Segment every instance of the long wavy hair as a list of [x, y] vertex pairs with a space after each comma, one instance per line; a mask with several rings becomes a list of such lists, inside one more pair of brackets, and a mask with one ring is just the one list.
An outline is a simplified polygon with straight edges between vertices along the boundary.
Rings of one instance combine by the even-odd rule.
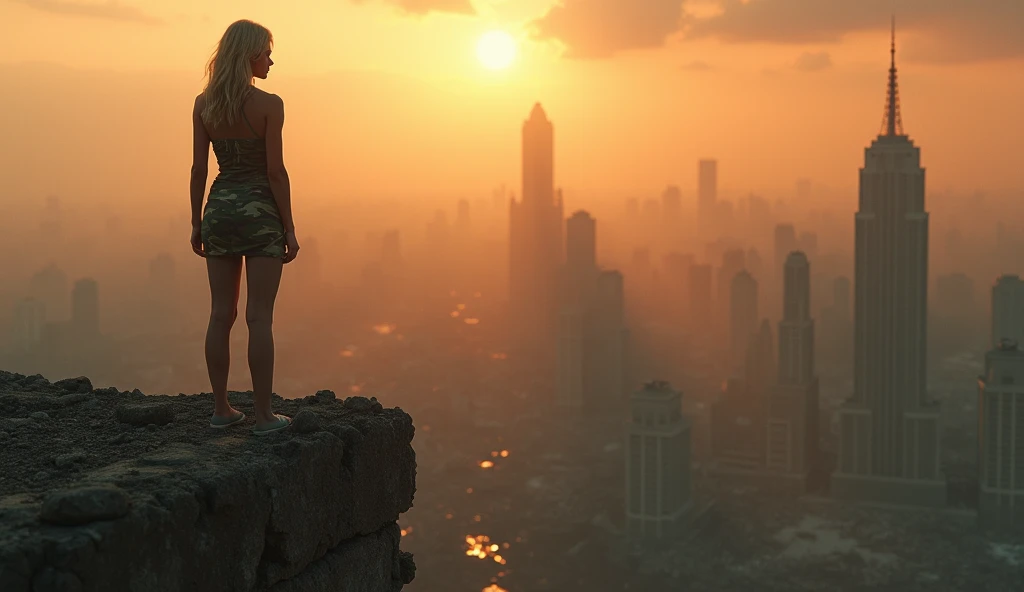
[[232, 23], [226, 30], [208, 62], [206, 69], [206, 85], [203, 91], [205, 102], [201, 115], [204, 122], [211, 127], [217, 127], [223, 124], [232, 125], [239, 117], [242, 106], [250, 91], [253, 81], [252, 62], [273, 45], [273, 37], [270, 31], [261, 25], [252, 21], [243, 19]]

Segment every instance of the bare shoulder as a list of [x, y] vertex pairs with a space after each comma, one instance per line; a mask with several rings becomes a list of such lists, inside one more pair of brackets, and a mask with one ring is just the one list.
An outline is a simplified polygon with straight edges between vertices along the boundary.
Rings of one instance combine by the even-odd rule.
[[254, 87], [252, 96], [254, 100], [260, 107], [262, 109], [268, 112], [280, 110], [283, 106], [283, 101], [279, 95], [267, 92]]
[[204, 107], [205, 103], [205, 93], [201, 93], [196, 96], [194, 102], [194, 106], [200, 110]]

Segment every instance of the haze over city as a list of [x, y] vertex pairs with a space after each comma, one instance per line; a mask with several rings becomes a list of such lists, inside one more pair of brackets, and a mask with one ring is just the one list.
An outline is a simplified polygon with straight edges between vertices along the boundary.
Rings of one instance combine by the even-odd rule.
[[[0, 270], [0, 498], [50, 494], [124, 457], [201, 443], [206, 426], [175, 421], [121, 428], [92, 416], [110, 454], [75, 439], [86, 423], [38, 398], [51, 388], [113, 402], [210, 395], [204, 345], [211, 309], [207, 267], [188, 245], [193, 100], [203, 89], [204, 66], [228, 24], [249, 18], [273, 31], [273, 67], [255, 86], [284, 101], [283, 151], [301, 254], [285, 267], [273, 319], [276, 352], [274, 392], [298, 409], [323, 409], [327, 390], [361, 413], [377, 402], [412, 417], [416, 504], [371, 529], [395, 527], [417, 567], [393, 572], [413, 592], [523, 592], [539, 590], [1014, 590], [1024, 574], [1024, 174], [1024, 4], [1016, 0], [351, 0], [279, 2], [0, 0], [1, 59], [0, 248], [11, 254]], [[229, 388], [243, 405], [249, 390], [244, 279], [231, 341]], [[265, 551], [246, 590], [267, 590], [294, 577], [268, 569]], [[258, 457], [280, 453], [235, 434], [232, 446]], [[26, 527], [0, 506], [0, 541]], [[358, 437], [333, 430], [353, 455], [369, 427]], [[210, 181], [219, 168], [210, 151]]]

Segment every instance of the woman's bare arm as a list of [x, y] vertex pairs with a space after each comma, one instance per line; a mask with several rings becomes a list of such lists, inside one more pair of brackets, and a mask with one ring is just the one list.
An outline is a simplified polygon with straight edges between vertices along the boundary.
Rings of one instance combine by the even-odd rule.
[[292, 216], [290, 197], [290, 184], [288, 176], [283, 160], [283, 143], [282, 134], [284, 119], [284, 107], [282, 99], [276, 95], [269, 95], [271, 107], [267, 117], [266, 140], [268, 175], [270, 186], [275, 200], [286, 232], [294, 232], [295, 228]]
[[208, 167], [210, 138], [201, 117], [203, 105], [203, 99], [201, 95], [196, 98], [192, 115], [193, 127], [193, 160], [191, 169], [190, 188], [191, 214], [192, 225], [197, 226], [201, 225], [203, 201], [208, 178]]

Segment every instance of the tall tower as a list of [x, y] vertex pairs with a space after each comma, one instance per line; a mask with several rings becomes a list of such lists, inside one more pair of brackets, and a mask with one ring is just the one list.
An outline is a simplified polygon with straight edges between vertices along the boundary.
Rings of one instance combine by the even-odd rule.
[[76, 338], [85, 339], [93, 339], [99, 336], [99, 310], [98, 285], [96, 281], [90, 278], [84, 278], [75, 282], [72, 294], [72, 317], [71, 322]]
[[818, 381], [815, 371], [814, 348], [814, 323], [810, 314], [810, 265], [805, 254], [799, 251], [789, 254], [783, 270], [784, 283], [783, 316], [779, 326], [778, 383], [770, 398], [767, 428], [767, 468], [801, 480], [802, 489], [808, 472], [814, 468], [818, 459], [819, 440]]
[[1020, 532], [1024, 529], [1024, 444], [1024, 353], [1013, 340], [1006, 339], [986, 355], [985, 374], [979, 378], [979, 440], [978, 444], [979, 470], [979, 522], [982, 528]]
[[512, 200], [510, 206], [510, 274], [509, 278], [511, 322], [522, 345], [546, 348], [551, 342], [556, 330], [556, 315], [558, 311], [558, 273], [563, 257], [562, 235], [563, 207], [561, 195], [554, 190], [553, 127], [539, 103], [533, 108], [522, 129], [522, 193], [520, 201]]
[[664, 381], [654, 381], [647, 384], [630, 398], [632, 420], [628, 427], [626, 458], [626, 521], [628, 534], [639, 537], [664, 538], [679, 534], [686, 524], [685, 518], [692, 505], [691, 453], [691, 425], [682, 415], [681, 394]]
[[699, 160], [698, 167], [698, 218], [701, 225], [714, 224], [717, 204], [717, 161], [712, 159]]
[[1004, 275], [999, 278], [992, 289], [991, 337], [992, 347], [997, 348], [1003, 339], [1010, 339], [1024, 346], [1024, 283], [1018, 275]]
[[729, 304], [730, 309], [729, 320], [731, 358], [734, 369], [742, 368], [745, 363], [747, 352], [753, 337], [758, 328], [758, 282], [745, 270], [741, 270], [732, 277]]
[[578, 408], [582, 406], [587, 392], [593, 388], [593, 381], [589, 375], [590, 360], [587, 354], [589, 319], [595, 293], [597, 275], [596, 262], [596, 222], [586, 211], [578, 211], [566, 221], [566, 263], [561, 277], [562, 285], [558, 318], [558, 348], [557, 352], [558, 382], [556, 401], [561, 406]]
[[596, 269], [596, 221], [586, 212], [581, 210], [574, 213], [566, 222], [566, 265], [568, 269], [580, 272], [591, 272]]
[[840, 409], [840, 454], [832, 482], [833, 494], [841, 498], [934, 506], [945, 505], [946, 486], [939, 469], [939, 406], [928, 399], [926, 380], [926, 341], [928, 269], [928, 214], [925, 210], [925, 172], [920, 163], [920, 151], [903, 131], [899, 105], [895, 59], [895, 30], [894, 26], [887, 98], [881, 133], [865, 151], [865, 165], [860, 171], [859, 209], [855, 216], [854, 394]]

